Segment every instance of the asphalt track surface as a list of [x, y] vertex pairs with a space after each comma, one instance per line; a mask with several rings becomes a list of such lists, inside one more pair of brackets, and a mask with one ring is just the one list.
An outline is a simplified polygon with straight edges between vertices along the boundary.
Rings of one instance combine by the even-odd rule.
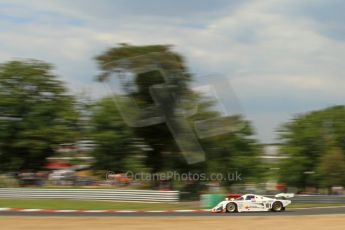
[[198, 217], [207, 216], [228, 217], [251, 216], [292, 216], [315, 215], [337, 215], [341, 214], [345, 215], [345, 206], [343, 207], [335, 207], [313, 208], [288, 209], [282, 212], [255, 212], [233, 213], [212, 213], [204, 211], [186, 212], [158, 212], [160, 211], [152, 212], [116, 212], [112, 213], [106, 212], [63, 212], [59, 213], [39, 212], [23, 212], [1, 211], [0, 216], [48, 216], [81, 217], [85, 216], [100, 217], [112, 216], [127, 217], [160, 217], [195, 216], [200, 216]]

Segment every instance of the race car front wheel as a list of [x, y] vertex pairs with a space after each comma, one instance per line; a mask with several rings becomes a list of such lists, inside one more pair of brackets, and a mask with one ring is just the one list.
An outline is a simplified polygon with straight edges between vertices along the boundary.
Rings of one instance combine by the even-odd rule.
[[237, 205], [235, 203], [231, 202], [227, 204], [226, 207], [226, 211], [231, 213], [236, 212], [237, 212]]
[[279, 212], [283, 210], [284, 210], [283, 204], [281, 202], [277, 201], [273, 203], [272, 207], [272, 211]]

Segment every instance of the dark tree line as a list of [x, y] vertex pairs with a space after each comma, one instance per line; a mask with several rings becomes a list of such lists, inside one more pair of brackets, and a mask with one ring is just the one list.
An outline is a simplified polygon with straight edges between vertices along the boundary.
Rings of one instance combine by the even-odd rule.
[[[240, 183], [265, 180], [261, 177], [263, 170], [258, 157], [262, 153], [258, 143], [253, 137], [253, 130], [250, 123], [239, 116], [233, 116], [219, 125], [225, 125], [230, 121], [233, 125], [240, 124], [241, 128], [218, 135], [201, 138], [195, 132], [194, 121], [218, 119], [222, 116], [212, 108], [215, 102], [201, 94], [193, 91], [190, 86], [195, 78], [189, 71], [182, 56], [172, 50], [170, 46], [161, 45], [143, 46], [134, 46], [123, 44], [107, 50], [95, 58], [101, 72], [95, 79], [108, 85], [110, 80], [117, 82], [114, 86], [121, 89], [121, 94], [113, 94], [95, 101], [82, 102], [68, 92], [65, 86], [53, 72], [53, 66], [42, 61], [32, 60], [11, 61], [0, 65], [0, 171], [40, 170], [45, 165], [47, 157], [53, 156], [60, 144], [74, 142], [81, 139], [92, 139], [97, 144], [91, 154], [95, 157], [93, 170], [164, 172], [170, 170], [185, 172], [225, 173], [235, 170], [242, 174], [243, 179]], [[289, 156], [280, 166], [280, 181], [301, 188], [309, 186], [329, 187], [335, 185], [345, 185], [345, 111], [343, 105], [300, 115], [282, 127], [280, 131], [282, 142], [281, 152]], [[188, 162], [181, 151], [181, 143], [188, 147], [188, 142], [176, 141], [176, 133], [172, 133], [172, 125], [182, 130], [192, 130], [205, 155], [205, 160], [193, 163]], [[223, 181], [226, 186], [235, 182]], [[160, 95], [158, 102], [154, 95]], [[176, 117], [183, 118], [182, 123]]]

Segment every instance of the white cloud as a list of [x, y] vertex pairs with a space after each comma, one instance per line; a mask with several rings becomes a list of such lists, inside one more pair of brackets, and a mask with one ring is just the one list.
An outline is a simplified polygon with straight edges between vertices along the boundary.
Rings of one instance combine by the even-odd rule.
[[[137, 44], [174, 44], [176, 50], [186, 56], [193, 72], [198, 74], [221, 73], [229, 76], [248, 116], [253, 119], [262, 140], [270, 141], [274, 135], [272, 126], [286, 119], [290, 114], [342, 102], [345, 93], [342, 89], [343, 77], [342, 62], [345, 57], [345, 42], [326, 35], [319, 28], [326, 28], [328, 24], [320, 25], [320, 21], [309, 15], [303, 16], [303, 10], [311, 1], [284, 0], [240, 1], [235, 4], [228, 4], [223, 0], [211, 7], [213, 2], [192, 8], [194, 3], [181, 10], [184, 1], [171, 3], [161, 12], [158, 7], [137, 5], [123, 1], [86, 2], [82, 1], [23, 1], [15, 0], [2, 2], [4, 13], [0, 25], [0, 62], [14, 58], [35, 58], [45, 60], [56, 65], [58, 72], [74, 92], [87, 88], [93, 91], [95, 96], [104, 95], [102, 86], [92, 81], [97, 72], [93, 57], [108, 48], [122, 42]], [[333, 22], [329, 25], [333, 28], [342, 25]], [[280, 101], [287, 106], [277, 106]], [[262, 105], [256, 106], [254, 101]], [[265, 115], [270, 119], [262, 119]]]

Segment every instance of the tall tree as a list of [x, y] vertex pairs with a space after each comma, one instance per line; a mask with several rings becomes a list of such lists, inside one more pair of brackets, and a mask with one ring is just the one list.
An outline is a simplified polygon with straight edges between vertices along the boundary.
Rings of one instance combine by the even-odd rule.
[[[161, 45], [143, 46], [134, 46], [123, 44], [121, 46], [110, 49], [96, 58], [102, 73], [98, 76], [98, 80], [103, 81], [107, 80], [114, 72], [117, 68], [121, 68], [125, 65], [127, 70], [136, 73], [133, 80], [124, 82], [120, 87], [124, 89], [126, 94], [135, 100], [141, 107], [152, 106], [153, 100], [150, 90], [151, 85], [168, 84], [176, 86], [174, 93], [177, 100], [182, 95], [188, 91], [188, 82], [192, 79], [186, 68], [182, 57], [170, 50], [170, 46]], [[136, 127], [134, 130], [137, 136], [143, 138], [146, 143], [153, 149], [147, 153], [146, 163], [153, 172], [158, 172], [168, 167], [172, 163], [165, 157], [182, 158], [175, 153], [179, 152], [172, 135], [166, 124], [162, 122], [145, 127]], [[167, 107], [171, 110], [165, 114], [174, 114], [175, 105], [171, 103]], [[144, 70], [138, 71], [141, 67]], [[156, 66], [150, 69], [152, 65]], [[130, 116], [129, 112], [126, 116]]]
[[[221, 173], [224, 177], [224, 180], [220, 183], [225, 186], [238, 183], [259, 182], [261, 178], [262, 172], [259, 156], [261, 152], [259, 145], [256, 139], [253, 138], [254, 132], [253, 128], [250, 123], [240, 116], [232, 116], [227, 118], [227, 122], [230, 121], [234, 131], [201, 139], [200, 141], [206, 154], [206, 161], [202, 169], [203, 171], [208, 173], [208, 175]], [[208, 98], [201, 95], [199, 95], [198, 102], [198, 112], [189, 119], [194, 120], [214, 120], [219, 119], [222, 117], [218, 112], [211, 109], [214, 104], [214, 102]], [[224, 127], [229, 124], [224, 121], [220, 123]], [[239, 178], [233, 177], [236, 172]], [[235, 126], [241, 127], [237, 129]]]
[[317, 171], [321, 179], [321, 181], [320, 185], [323, 187], [329, 188], [329, 189], [333, 186], [344, 186], [345, 184], [345, 155], [341, 149], [339, 148], [334, 147], [326, 152], [321, 158], [320, 161]]
[[136, 171], [140, 169], [142, 165], [141, 158], [135, 158], [140, 156], [140, 143], [136, 141], [131, 129], [125, 124], [114, 103], [114, 99], [111, 97], [106, 97], [98, 101], [92, 106], [90, 124], [92, 126], [90, 135], [95, 142], [96, 145], [93, 154], [95, 159], [94, 168], [97, 170], [104, 170], [121, 172], [129, 170]]
[[54, 149], [60, 144], [66, 142], [71, 142], [76, 136], [76, 130], [78, 123], [78, 114], [74, 109], [74, 101], [73, 97], [69, 96], [66, 89], [61, 81], [53, 74], [51, 65], [40, 61], [32, 60], [26, 61], [12, 61], [0, 65], [0, 171], [30, 169], [39, 169], [44, 165], [46, 158], [54, 154]]
[[[328, 154], [331, 150], [332, 153], [334, 149], [338, 149], [343, 153], [345, 150], [345, 106], [336, 106], [299, 115], [289, 122], [282, 126], [280, 132], [283, 145], [281, 152], [289, 155], [289, 158], [283, 161], [281, 167], [281, 181], [288, 183], [289, 185], [298, 187], [302, 189], [308, 186], [323, 186], [328, 179], [323, 175], [318, 175], [319, 164], [325, 164], [330, 161]], [[321, 168], [325, 168], [323, 165]], [[345, 175], [340, 175], [344, 177]]]
[[[182, 113], [187, 115], [184, 123], [172, 124], [182, 130], [187, 126], [194, 127], [194, 120], [216, 119], [221, 117], [219, 113], [213, 110], [213, 102], [191, 90], [189, 84], [192, 80], [192, 76], [185, 65], [183, 58], [178, 54], [172, 51], [170, 46], [159, 45], [149, 46], [134, 46], [123, 44], [117, 47], [108, 50], [96, 58], [102, 73], [96, 78], [100, 81], [106, 81], [123, 68], [133, 72], [133, 78], [128, 81], [122, 81], [129, 75], [116, 75], [122, 82], [114, 87], [124, 88], [124, 94], [134, 99], [137, 105], [146, 109], [157, 102], [153, 97], [152, 87], [165, 85], [162, 94], [170, 94], [172, 89], [174, 95], [173, 99], [164, 96], [162, 101], [157, 101], [164, 112], [165, 120], [176, 121], [175, 117]], [[252, 132], [249, 122], [245, 121], [240, 117], [232, 117], [233, 124], [240, 123], [244, 124], [242, 129], [230, 133], [196, 140], [201, 144], [206, 155], [206, 161], [196, 164], [188, 164], [180, 152], [176, 138], [172, 133], [169, 126], [164, 122], [142, 127], [132, 127], [134, 134], [144, 140], [152, 148], [147, 154], [145, 165], [153, 172], [160, 172], [168, 170], [175, 170], [181, 172], [191, 171], [196, 172], [223, 173], [232, 172], [236, 170], [244, 172], [244, 178], [248, 178], [256, 173], [257, 157], [259, 151], [255, 140], [251, 138]], [[125, 114], [126, 118], [132, 115], [130, 109]], [[225, 123], [218, 122], [218, 127], [224, 127]], [[186, 144], [191, 144], [188, 138], [185, 138]], [[147, 110], [137, 116], [146, 115]], [[235, 182], [228, 181], [227, 185]]]

